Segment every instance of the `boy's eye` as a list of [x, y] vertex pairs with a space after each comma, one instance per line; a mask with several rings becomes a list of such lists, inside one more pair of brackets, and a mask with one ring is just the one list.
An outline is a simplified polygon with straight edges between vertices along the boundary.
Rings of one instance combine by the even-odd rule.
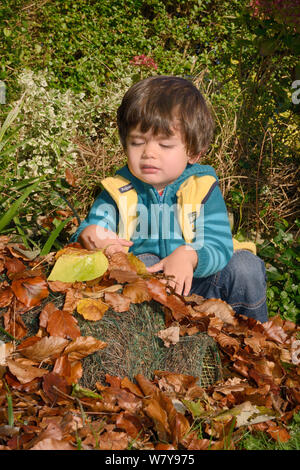
[[131, 142], [132, 147], [133, 146], [136, 146], [143, 145], [144, 142], [136, 141], [135, 141]]
[[159, 145], [163, 148], [172, 148], [173, 146], [174, 145], [168, 144], [159, 143], [161, 144]]

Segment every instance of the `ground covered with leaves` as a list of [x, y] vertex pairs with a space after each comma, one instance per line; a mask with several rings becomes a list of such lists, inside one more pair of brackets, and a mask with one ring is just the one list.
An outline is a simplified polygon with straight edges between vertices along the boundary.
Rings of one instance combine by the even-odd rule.
[[[0, 239], [0, 295], [1, 335], [3, 342], [0, 347], [0, 450], [80, 450], [124, 450], [128, 449], [149, 450], [200, 450], [241, 449], [240, 443], [245, 432], [252, 433], [263, 431], [275, 441], [289, 442], [289, 424], [300, 408], [299, 326], [276, 315], [264, 324], [238, 315], [224, 302], [193, 295], [185, 298], [174, 294], [158, 276], [149, 276], [133, 256], [116, 254], [110, 258], [108, 268], [103, 275], [91, 281], [79, 282], [49, 281], [48, 276], [54, 263], [64, 252], [31, 259], [25, 248], [3, 235]], [[105, 349], [108, 343], [95, 337], [82, 334], [76, 315], [85, 323], [100, 322], [111, 308], [121, 316], [134, 304], [137, 308], [146, 302], [156, 302], [164, 310], [164, 328], [157, 333], [167, 348], [175, 347], [180, 338], [205, 333], [217, 343], [222, 362], [222, 379], [206, 387], [200, 386], [197, 377], [168, 370], [154, 370], [153, 380], [138, 372], [134, 377], [105, 374], [105, 383], [97, 382], [92, 389], [81, 386], [85, 359]], [[35, 317], [38, 328], [33, 334], [24, 320], [27, 314]], [[81, 251], [76, 243], [64, 249]], [[56, 300], [58, 293], [62, 300], [59, 308]]]

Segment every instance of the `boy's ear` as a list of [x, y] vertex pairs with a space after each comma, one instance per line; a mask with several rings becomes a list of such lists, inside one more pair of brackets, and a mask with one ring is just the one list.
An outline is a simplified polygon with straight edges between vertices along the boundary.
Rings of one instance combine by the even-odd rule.
[[204, 153], [202, 150], [199, 154], [189, 157], [188, 162], [191, 164], [197, 163], [203, 155]]

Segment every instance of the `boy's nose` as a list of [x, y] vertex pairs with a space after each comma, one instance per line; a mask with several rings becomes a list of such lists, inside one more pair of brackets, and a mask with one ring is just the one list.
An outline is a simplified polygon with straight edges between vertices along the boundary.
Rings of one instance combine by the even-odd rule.
[[155, 158], [156, 155], [155, 146], [153, 143], [149, 142], [150, 143], [146, 143], [146, 144], [143, 151], [142, 158]]

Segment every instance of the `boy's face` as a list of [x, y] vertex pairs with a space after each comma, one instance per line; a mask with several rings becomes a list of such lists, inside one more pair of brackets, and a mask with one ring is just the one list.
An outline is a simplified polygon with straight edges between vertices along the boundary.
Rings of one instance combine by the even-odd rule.
[[128, 166], [133, 175], [139, 179], [151, 185], [159, 191], [161, 191], [168, 185], [175, 181], [182, 173], [185, 170], [187, 163], [195, 163], [195, 159], [190, 159], [186, 152], [186, 147], [179, 130], [173, 129], [173, 135], [169, 136], [163, 135], [159, 135], [154, 136], [151, 129], [146, 133], [141, 132], [138, 125], [136, 128], [132, 129], [127, 137], [126, 144], [126, 151], [128, 159]]

